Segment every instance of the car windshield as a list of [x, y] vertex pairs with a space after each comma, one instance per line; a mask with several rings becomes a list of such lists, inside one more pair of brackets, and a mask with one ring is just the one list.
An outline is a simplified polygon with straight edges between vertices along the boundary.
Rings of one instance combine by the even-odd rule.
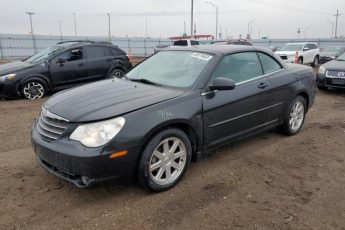
[[342, 47], [332, 46], [334, 47], [327, 47], [322, 50], [324, 52], [337, 52], [341, 51]]
[[41, 61], [44, 60], [52, 55], [61, 49], [62, 48], [55, 46], [51, 46], [53, 47], [49, 47], [37, 53], [25, 60], [25, 62], [32, 63], [36, 63]]
[[147, 82], [155, 83], [156, 85], [160, 85], [184, 88], [192, 86], [194, 84], [205, 67], [213, 57], [212, 55], [204, 53], [199, 52], [185, 51], [163, 51], [156, 54], [149, 58], [129, 72], [127, 76], [130, 80], [134, 80], [143, 79]]
[[344, 53], [337, 58], [336, 59], [336, 60], [341, 61], [345, 61], [345, 53]]
[[279, 51], [291, 51], [302, 50], [303, 46], [303, 44], [286, 44], [286, 45], [282, 47]]

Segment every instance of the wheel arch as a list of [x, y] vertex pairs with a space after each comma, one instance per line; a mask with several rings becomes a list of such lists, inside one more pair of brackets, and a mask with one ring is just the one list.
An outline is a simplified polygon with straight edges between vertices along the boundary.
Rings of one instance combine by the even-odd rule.
[[50, 90], [52, 89], [50, 81], [48, 77], [44, 75], [29, 75], [25, 77], [19, 82], [19, 90], [21, 90], [23, 86], [24, 83], [30, 80], [38, 80], [43, 81], [47, 86], [49, 91]]

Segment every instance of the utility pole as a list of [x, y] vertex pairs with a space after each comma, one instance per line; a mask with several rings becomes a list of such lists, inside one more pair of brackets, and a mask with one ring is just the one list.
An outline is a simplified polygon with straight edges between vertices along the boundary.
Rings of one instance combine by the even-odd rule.
[[193, 10], [194, 7], [193, 0], [191, 0], [191, 22], [190, 27], [191, 25], [190, 31], [190, 35], [192, 39], [193, 36], [193, 12], [194, 8]]
[[78, 38], [77, 31], [76, 18], [76, 13], [73, 13], [74, 20], [75, 34], [77, 40]]
[[337, 12], [334, 16], [336, 17], [335, 30], [335, 38], [337, 38], [337, 33], [338, 23], [338, 19], [340, 15], [341, 17], [341, 14], [339, 14], [339, 10], [337, 8]]
[[256, 21], [258, 19], [252, 19], [248, 24], [248, 30], [247, 35], [247, 39], [251, 39], [251, 32], [250, 25]]
[[111, 23], [110, 17], [110, 13], [107, 13], [108, 17], [108, 34], [109, 42], [111, 42], [111, 27], [110, 23]]
[[329, 23], [332, 27], [331, 37], [329, 38], [333, 38], [334, 30], [335, 23], [329, 20], [324, 20]]
[[62, 28], [62, 24], [60, 20], [59, 22], [60, 36], [60, 40], [63, 41]]
[[305, 38], [304, 36], [305, 40], [307, 37], [307, 33], [310, 27], [311, 29], [311, 26], [310, 26], [309, 26], [305, 28]]
[[37, 51], [35, 38], [33, 28], [32, 19], [32, 15], [36, 13], [30, 12], [26, 12], [29, 16], [30, 18], [30, 22], [31, 32], [34, 48], [34, 52], [36, 53]]
[[217, 41], [218, 35], [218, 12], [219, 14], [218, 10], [218, 6], [212, 2], [205, 2], [206, 4], [210, 4], [212, 6], [216, 9], [216, 34], [215, 38]]

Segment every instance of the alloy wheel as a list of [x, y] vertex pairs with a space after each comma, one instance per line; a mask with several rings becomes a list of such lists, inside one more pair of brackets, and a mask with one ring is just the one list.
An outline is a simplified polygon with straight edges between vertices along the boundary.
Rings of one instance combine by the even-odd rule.
[[160, 185], [167, 185], [177, 180], [183, 171], [187, 163], [187, 149], [185, 143], [180, 139], [176, 137], [170, 137], [161, 141], [158, 146], [154, 151], [151, 156], [149, 163], [149, 171], [151, 179], [156, 183]]
[[305, 110], [304, 104], [300, 101], [295, 101], [297, 102], [293, 105], [291, 110], [290, 113], [289, 125], [291, 130], [294, 132], [298, 130], [299, 130], [303, 123], [304, 118]]
[[36, 82], [32, 81], [34, 82], [29, 82], [24, 86], [23, 91], [25, 97], [32, 100], [42, 98], [44, 96], [45, 90], [42, 84], [38, 82]]

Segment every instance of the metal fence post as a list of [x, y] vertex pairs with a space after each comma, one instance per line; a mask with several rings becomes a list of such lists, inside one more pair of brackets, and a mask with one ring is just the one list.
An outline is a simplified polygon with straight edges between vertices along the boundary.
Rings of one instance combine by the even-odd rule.
[[146, 51], [147, 48], [146, 43], [146, 39], [144, 39], [144, 54], [146, 58], [147, 54], [147, 49]]
[[35, 36], [32, 32], [32, 36], [33, 44], [34, 52], [37, 53], [36, 41]]
[[0, 59], [3, 59], [4, 58], [3, 51], [1, 43], [2, 38], [0, 35]]

